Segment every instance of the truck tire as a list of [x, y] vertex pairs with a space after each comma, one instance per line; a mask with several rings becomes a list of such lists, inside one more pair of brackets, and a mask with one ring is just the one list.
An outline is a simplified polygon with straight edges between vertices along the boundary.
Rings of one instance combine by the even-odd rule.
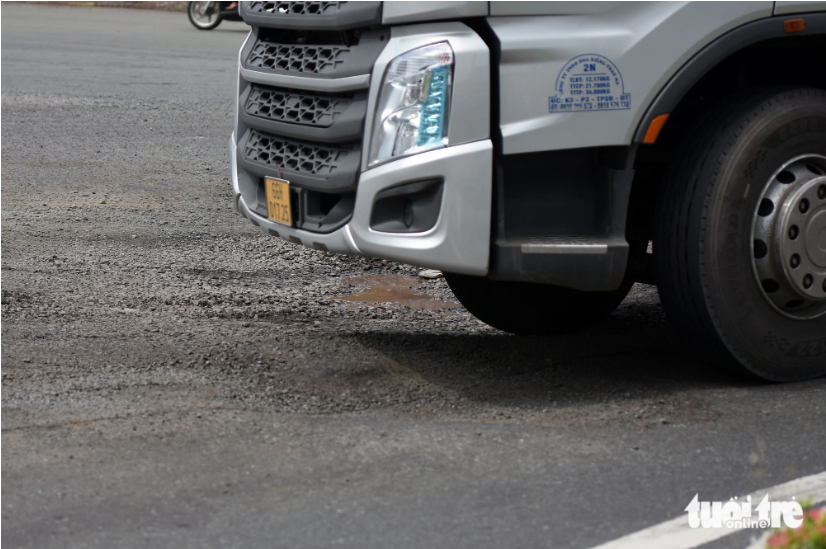
[[768, 92], [723, 106], [713, 121], [686, 133], [686, 140], [669, 167], [658, 201], [655, 217], [654, 242], [657, 280], [663, 306], [673, 325], [705, 362], [726, 365], [769, 381], [806, 380], [826, 374], [826, 91], [807, 88]]
[[630, 289], [632, 282], [625, 283], [619, 289], [607, 292], [587, 292], [556, 286], [536, 283], [496, 281], [487, 278], [451, 273], [444, 273], [446, 281], [457, 298], [468, 311], [481, 321], [500, 330], [519, 335], [541, 335], [566, 332], [581, 328], [610, 314], [622, 301]]

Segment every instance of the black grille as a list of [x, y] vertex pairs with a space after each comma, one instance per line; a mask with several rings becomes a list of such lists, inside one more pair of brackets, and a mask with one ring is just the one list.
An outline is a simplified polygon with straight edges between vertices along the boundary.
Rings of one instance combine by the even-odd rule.
[[347, 2], [335, 2], [313, 1], [304, 2], [298, 1], [282, 1], [274, 2], [252, 1], [247, 4], [247, 11], [255, 13], [270, 13], [288, 15], [288, 14], [303, 15], [320, 15], [338, 8]]
[[[268, 177], [282, 177], [290, 182], [295, 228], [326, 234], [344, 225], [352, 216], [361, 161], [363, 133], [368, 99], [367, 81], [376, 60], [387, 44], [389, 30], [381, 26], [382, 2], [252, 2], [239, 3], [239, 13], [253, 30], [240, 55], [242, 70], [239, 91], [236, 161], [239, 173], [239, 183], [248, 195], [255, 184], [256, 201], [248, 205], [258, 216], [267, 217], [264, 181]], [[283, 74], [286, 78], [264, 77]]]
[[328, 45], [322, 46], [307, 46], [276, 44], [261, 38], [254, 46], [248, 57], [248, 66], [258, 68], [270, 69], [290, 72], [324, 74], [332, 73], [338, 66], [342, 64], [350, 53], [350, 47]]
[[352, 94], [327, 94], [253, 85], [244, 108], [248, 114], [271, 120], [309, 126], [328, 127], [352, 104]]
[[248, 159], [272, 166], [298, 173], [324, 176], [333, 174], [341, 165], [351, 151], [299, 143], [276, 136], [263, 134], [252, 129], [244, 149], [244, 154]]
[[[240, 2], [239, 13], [248, 24], [265, 28], [275, 28], [281, 30], [326, 31], [342, 31], [367, 28], [381, 24], [382, 2], [375, 1], [341, 2], [325, 2], [319, 1], [307, 2], [269, 1]], [[291, 43], [282, 37], [279, 41]], [[347, 44], [355, 43], [348, 39]]]

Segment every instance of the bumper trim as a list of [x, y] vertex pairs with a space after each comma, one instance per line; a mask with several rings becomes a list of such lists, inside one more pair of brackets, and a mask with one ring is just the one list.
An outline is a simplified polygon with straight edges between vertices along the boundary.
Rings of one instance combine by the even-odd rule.
[[284, 226], [274, 223], [250, 210], [242, 196], [238, 194], [234, 203], [239, 214], [247, 219], [255, 226], [267, 231], [272, 236], [276, 236], [294, 243], [319, 250], [354, 255], [362, 255], [350, 232], [349, 226], [345, 226], [332, 233], [326, 234], [314, 233]]
[[[250, 180], [250, 176], [237, 161], [237, 149], [233, 134], [229, 142], [233, 175], [234, 207], [238, 213], [271, 235], [319, 250], [382, 258], [464, 274], [483, 276], [488, 272], [490, 245], [491, 180], [493, 149], [490, 139], [436, 150], [391, 162], [361, 174], [356, 194], [356, 203], [352, 217], [346, 225], [330, 233], [324, 234], [275, 224], [249, 207], [249, 201], [255, 201], [257, 192]], [[377, 195], [383, 191], [409, 182], [437, 178], [445, 181], [441, 209], [434, 228], [418, 233], [392, 233], [375, 231], [368, 226]]]
[[362, 255], [353, 238], [348, 225], [328, 234], [314, 233], [284, 226], [272, 222], [251, 210], [242, 195], [238, 175], [237, 150], [234, 131], [230, 137], [229, 143], [231, 162], [233, 195], [234, 193], [233, 206], [234, 212], [249, 220], [255, 226], [265, 230], [271, 235], [286, 239], [294, 243], [321, 250], [347, 254], [355, 254]]

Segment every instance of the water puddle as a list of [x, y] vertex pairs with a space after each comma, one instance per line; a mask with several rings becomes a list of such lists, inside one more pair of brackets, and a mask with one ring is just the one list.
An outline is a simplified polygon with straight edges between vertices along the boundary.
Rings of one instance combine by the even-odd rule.
[[399, 275], [367, 275], [363, 276], [344, 278], [343, 282], [357, 286], [366, 286], [366, 289], [359, 292], [338, 297], [332, 299], [354, 302], [379, 303], [397, 303], [415, 309], [440, 309], [460, 307], [459, 303], [442, 301], [438, 298], [428, 293], [423, 289], [428, 283], [414, 277]]

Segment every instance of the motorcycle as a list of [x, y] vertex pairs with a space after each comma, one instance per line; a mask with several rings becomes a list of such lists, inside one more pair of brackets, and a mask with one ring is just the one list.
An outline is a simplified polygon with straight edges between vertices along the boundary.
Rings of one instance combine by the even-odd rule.
[[203, 30], [211, 30], [217, 27], [223, 20], [234, 21], [242, 21], [239, 11], [239, 2], [201, 1], [191, 1], [188, 6], [188, 14], [189, 20], [196, 29]]

